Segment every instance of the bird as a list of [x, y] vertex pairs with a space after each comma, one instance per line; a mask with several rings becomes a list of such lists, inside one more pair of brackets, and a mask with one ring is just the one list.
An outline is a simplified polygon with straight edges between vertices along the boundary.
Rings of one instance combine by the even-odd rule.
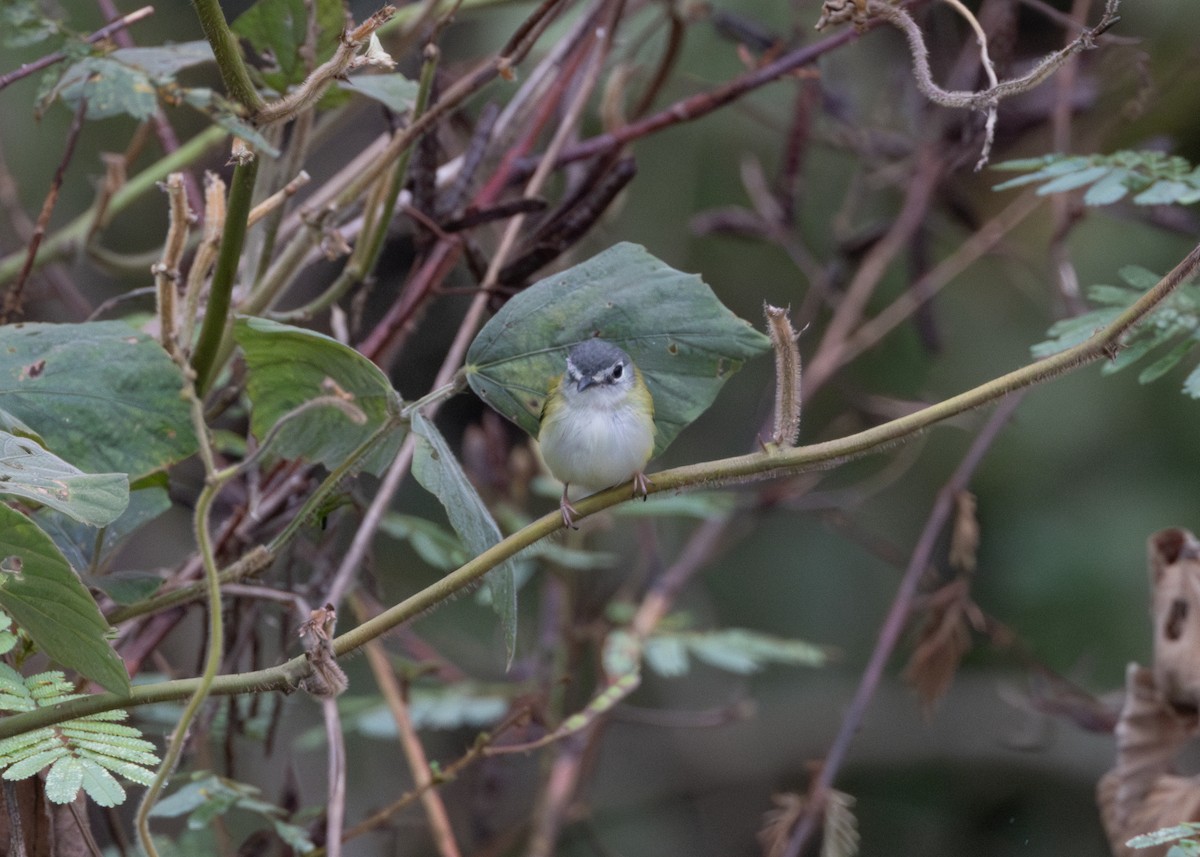
[[633, 497], [646, 496], [650, 483], [643, 470], [653, 454], [656, 434], [653, 397], [641, 373], [626, 351], [606, 340], [592, 337], [569, 348], [564, 373], [552, 383], [542, 409], [538, 438], [542, 456], [551, 473], [565, 485], [559, 507], [565, 527], [573, 528], [577, 512], [567, 496], [571, 484], [593, 492], [633, 479]]

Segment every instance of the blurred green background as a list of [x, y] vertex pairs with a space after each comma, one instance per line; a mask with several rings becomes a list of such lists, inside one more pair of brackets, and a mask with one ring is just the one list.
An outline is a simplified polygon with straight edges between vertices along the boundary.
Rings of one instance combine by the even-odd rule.
[[[680, 603], [706, 625], [745, 627], [833, 646], [841, 653], [835, 666], [811, 671], [774, 668], [747, 680], [700, 667], [684, 680], [649, 679], [630, 702], [641, 709], [705, 710], [753, 699], [754, 716], [718, 728], [670, 729], [618, 718], [609, 726], [586, 798], [591, 814], [565, 833], [559, 854], [747, 855], [760, 853], [754, 836], [774, 791], [801, 789], [836, 733], [901, 572], [837, 530], [811, 508], [832, 506], [907, 557], [941, 485], [955, 467], [985, 415], [972, 413], [893, 450], [825, 475], [807, 509], [773, 508], [695, 580]], [[1138, 386], [1135, 370], [1106, 377], [1090, 367], [1032, 390], [972, 481], [983, 534], [973, 595], [983, 609], [1013, 629], [1032, 656], [1097, 695], [1119, 690], [1126, 663], [1150, 658], [1144, 541], [1163, 526], [1200, 527], [1200, 403], [1180, 395], [1184, 367], [1149, 386]], [[1112, 763], [1112, 740], [1022, 707], [1027, 673], [1011, 652], [974, 651], [933, 716], [923, 719], [916, 696], [899, 678], [907, 643], [880, 689], [836, 785], [856, 798], [864, 855], [1107, 855], [1092, 795], [1096, 780]], [[624, 240], [638, 242], [677, 268], [700, 273], [737, 314], [757, 322], [763, 303], [799, 306], [808, 285], [782, 251], [763, 242], [696, 234], [689, 224], [699, 212], [748, 202], [738, 171], [750, 159], [774, 176], [796, 90], [785, 80], [698, 122], [670, 129], [635, 144], [639, 176], [575, 258]], [[1027, 363], [1030, 347], [1063, 312], [1048, 254], [1053, 222], [1046, 204], [985, 259], [953, 282], [933, 303], [940, 350], [925, 349], [913, 326], [903, 326], [805, 403], [802, 442], [826, 439], [846, 430], [836, 419], [865, 395], [932, 403]], [[1086, 55], [1072, 145], [1080, 153], [1153, 145], [1200, 162], [1200, 5], [1191, 0], [1126, 1], [1116, 34], [1138, 41]], [[848, 123], [911, 141], [929, 114], [910, 87], [902, 37], [883, 29], [866, 35], [820, 64], [825, 99]], [[891, 222], [900, 196], [837, 144], [827, 118], [809, 154], [798, 202], [801, 235], [822, 262], [838, 254], [850, 188], [866, 196], [849, 225], [865, 231]], [[1113, 282], [1124, 264], [1165, 272], [1193, 245], [1196, 219], [1186, 211], [1173, 231], [1149, 222], [1154, 211], [1121, 206], [1084, 210], [1067, 243], [1082, 286]], [[60, 154], [70, 113], [59, 104], [34, 119], [35, 76], [0, 93], [0, 142], [23, 208], [35, 217]], [[765, 358], [733, 378], [712, 410], [686, 431], [656, 466], [664, 467], [749, 452], [769, 409], [773, 368]], [[452, 658], [498, 676], [497, 639], [487, 614], [467, 599], [418, 622], [417, 628]], [[114, 118], [86, 126], [52, 222], [59, 225], [89, 206], [102, 171], [98, 153], [123, 149], [134, 123]], [[704, 23], [689, 28], [682, 69], [660, 104], [725, 81], [742, 70], [732, 44]], [[352, 818], [402, 791], [398, 750], [390, 743], [355, 737], [350, 742]], [[447, 789], [447, 801], [461, 809], [484, 793], [517, 818], [530, 809], [521, 786], [537, 773], [537, 761], [519, 757], [483, 766]], [[531, 5], [463, 12], [445, 47], [449, 58], [476, 56], [502, 42]], [[421, 394], [458, 322], [449, 301], [425, 327], [395, 380], [405, 395]], [[727, 0], [711, 6], [739, 14], [788, 40], [809, 38], [817, 3]], [[1016, 196], [991, 190], [1005, 175], [963, 166], [948, 185], [959, 204], [984, 221]], [[105, 236], [113, 250], [153, 250], [161, 239], [160, 200], [151, 197]], [[154, 17], [133, 30], [140, 45], [201, 37], [188, 3], [159, 0]], [[416, 810], [410, 827], [357, 841], [348, 854], [431, 854]], [[77, 285], [92, 301], [149, 283], [149, 277], [110, 277], [80, 259], [67, 265]], [[935, 262], [970, 234], [942, 205], [924, 226]], [[995, 161], [1051, 151], [1045, 131], [1007, 133], [1003, 112]], [[1024, 8], [1021, 46], [1039, 50], [1057, 44], [1061, 32]], [[323, 758], [316, 752], [297, 757], [307, 802], [321, 802]], [[924, 21], [940, 45], [970, 41], [944, 7]], [[72, 28], [88, 32], [103, 22], [88, 0], [61, 3]], [[430, 734], [431, 756], [450, 758], [470, 741], [469, 733]], [[598, 543], [634, 555], [633, 523], [620, 520]], [[316, 707], [290, 699], [286, 727], [297, 732], [316, 722]], [[888, 485], [865, 493], [860, 486], [904, 455], [913, 460]], [[692, 525], [666, 521], [658, 532], [667, 559]], [[454, 437], [478, 409], [467, 402], [447, 410], [444, 429]], [[1132, 120], [1119, 113], [1143, 81], [1149, 80], [1142, 113]], [[43, 295], [36, 308], [41, 317], [70, 319], [67, 308]], [[614, 570], [584, 584], [585, 591], [609, 592], [621, 582]], [[426, 511], [430, 503], [414, 489], [397, 502], [408, 510]], [[37, 51], [11, 51], [0, 72], [36, 57]], [[381, 576], [384, 590], [398, 596], [416, 585]], [[803, 352], [820, 338], [822, 319], [800, 339]], [[185, 138], [203, 123], [183, 115], [176, 126]], [[370, 686], [360, 660], [350, 664], [351, 678]], [[3, 230], [4, 253], [20, 246]], [[503, 99], [502, 82], [487, 97]]]

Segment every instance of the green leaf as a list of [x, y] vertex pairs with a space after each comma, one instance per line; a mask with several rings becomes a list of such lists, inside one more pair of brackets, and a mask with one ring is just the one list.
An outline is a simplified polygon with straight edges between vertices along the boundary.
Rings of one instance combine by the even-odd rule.
[[1130, 171], [1120, 168], [1114, 168], [1085, 192], [1083, 199], [1084, 205], [1099, 206], [1115, 203], [1128, 195], [1131, 176]]
[[1164, 828], [1132, 838], [1125, 844], [1131, 848], [1146, 848], [1175, 841], [1186, 837], [1200, 834], [1200, 825], [1193, 823], [1187, 823]]
[[[418, 729], [450, 729], [487, 727], [502, 718], [509, 708], [510, 700], [506, 695], [487, 690], [471, 682], [460, 682], [440, 688], [417, 688], [411, 691], [409, 700], [410, 712], [414, 727]], [[376, 705], [357, 715], [353, 721], [354, 728], [364, 736], [393, 741], [397, 736], [395, 720], [388, 706]]]
[[339, 83], [339, 87], [346, 92], [361, 94], [383, 104], [395, 113], [405, 113], [413, 108], [419, 88], [418, 83], [397, 73], [374, 75], [360, 75]]
[[122, 514], [129, 502], [128, 478], [124, 473], [86, 474], [41, 447], [37, 443], [0, 431], [0, 493], [20, 496], [61, 512], [82, 523], [102, 527], [114, 521]]
[[122, 48], [108, 54], [109, 58], [125, 65], [139, 69], [155, 80], [170, 80], [181, 70], [212, 62], [215, 58], [208, 41], [198, 40], [154, 47], [138, 47]]
[[248, 143], [258, 151], [270, 157], [278, 157], [281, 151], [275, 146], [255, 127], [241, 118], [237, 113], [237, 107], [214, 90], [202, 87], [194, 87], [179, 90], [183, 102], [206, 114], [211, 121]]
[[713, 667], [738, 674], [753, 673], [772, 663], [799, 666], [822, 666], [828, 661], [826, 649], [803, 641], [776, 637], [741, 629], [727, 629], [707, 632], [684, 631], [655, 633], [644, 642], [642, 653], [647, 667], [665, 677], [675, 677], [685, 674], [689, 670], [688, 653]]
[[[312, 408], [288, 420], [279, 430], [271, 451], [285, 458], [301, 458], [320, 463], [331, 469], [343, 463], [349, 455], [399, 415], [401, 402], [387, 378], [377, 366], [355, 350], [323, 334], [258, 318], [239, 318], [233, 332], [244, 353], [247, 367], [247, 393], [252, 403], [251, 427], [260, 442], [281, 419], [317, 397], [334, 395], [345, 399], [367, 418], [358, 425], [344, 412], [332, 406]], [[356, 467], [378, 475], [391, 463], [404, 434], [398, 428], [385, 436], [360, 461]]]
[[0, 430], [24, 439], [32, 440], [43, 447], [47, 446], [43, 438], [21, 420], [0, 408]]
[[1178, 202], [1180, 198], [1190, 194], [1195, 190], [1192, 186], [1183, 182], [1163, 179], [1156, 182], [1147, 189], [1133, 198], [1134, 203], [1140, 205], [1166, 205]]
[[[120, 548], [130, 535], [171, 508], [165, 474], [159, 473], [142, 481], [129, 492], [129, 501], [123, 513], [114, 521], [106, 526], [101, 543], [97, 545], [97, 534], [95, 530], [51, 509], [40, 509], [33, 516], [34, 520], [54, 541], [72, 567], [81, 571], [100, 566], [116, 549]], [[103, 581], [89, 579], [88, 584], [104, 586]], [[99, 556], [94, 555], [99, 546]]]
[[[246, 39], [258, 54], [274, 64], [276, 70], [262, 70], [263, 79], [278, 92], [284, 92], [289, 85], [300, 82], [306, 76], [306, 65], [301, 54], [308, 32], [306, 0], [260, 0], [236, 18], [231, 26], [234, 32]], [[320, 64], [332, 56], [340, 38], [345, 22], [342, 3], [338, 0], [315, 0], [316, 63]]]
[[1049, 328], [1048, 335], [1052, 338], [1032, 346], [1030, 350], [1033, 357], [1044, 358], [1072, 347], [1088, 339], [1099, 329], [1107, 325], [1120, 314], [1122, 308], [1102, 308], [1057, 322]]
[[5, 0], [0, 6], [0, 45], [9, 48], [26, 47], [40, 42], [60, 31], [59, 23], [45, 14], [36, 0]]
[[1127, 265], [1118, 270], [1118, 275], [1128, 284], [1140, 294], [1156, 286], [1161, 279], [1161, 275], [1137, 265]]
[[396, 540], [408, 542], [421, 559], [437, 570], [448, 571], [457, 568], [470, 559], [470, 555], [457, 536], [437, 523], [417, 516], [389, 513], [381, 521], [379, 531]]
[[48, 536], [29, 519], [13, 509], [0, 504], [0, 562], [5, 570], [0, 572], [0, 605], [48, 657], [117, 693], [128, 693], [129, 681], [124, 665], [105, 638], [109, 627], [91, 596]]
[[86, 118], [93, 120], [126, 115], [143, 122], [153, 116], [157, 108], [157, 89], [145, 72], [107, 57], [88, 57], [72, 66], [62, 77], [52, 94], [59, 96], [71, 109], [78, 109], [80, 102], [86, 99]]
[[[418, 412], [413, 415], [412, 428], [418, 439], [412, 470], [417, 481], [441, 502], [453, 527], [470, 553], [476, 557], [502, 540], [501, 532], [484, 503], [467, 478], [446, 442], [434, 425]], [[500, 618], [506, 653], [506, 667], [511, 664], [516, 645], [517, 605], [513, 560], [509, 559], [487, 573], [484, 579], [491, 592], [491, 606]]]
[[1111, 168], [1106, 165], [1086, 168], [1060, 176], [1044, 185], [1037, 190], [1037, 195], [1048, 195], [1053, 193], [1069, 191], [1090, 184], [1107, 175]]
[[647, 666], [662, 677], [677, 677], [687, 674], [689, 667], [687, 649], [682, 640], [672, 636], [653, 636], [645, 641], [643, 647], [643, 657]]
[[674, 270], [637, 245], [622, 243], [579, 265], [541, 281], [512, 298], [481, 330], [468, 351], [465, 369], [467, 380], [481, 398], [533, 436], [537, 436], [542, 404], [550, 384], [563, 373], [568, 348], [596, 335], [623, 347], [643, 373], [654, 398], [657, 434], [655, 455], [662, 453], [679, 432], [710, 406], [725, 381], [749, 359], [768, 350], [768, 338], [728, 311], [699, 277]]
[[126, 472], [132, 481], [188, 456], [197, 449], [189, 409], [181, 394], [183, 379], [177, 366], [155, 341], [118, 320], [75, 324], [28, 323], [0, 327], [0, 406], [37, 430], [45, 440], [48, 448], [83, 471], [93, 473]]
[[1157, 380], [1176, 366], [1189, 352], [1192, 348], [1194, 343], [1190, 340], [1181, 341], [1165, 355], [1161, 357], [1142, 370], [1138, 377], [1138, 383], [1143, 384], [1149, 384]]

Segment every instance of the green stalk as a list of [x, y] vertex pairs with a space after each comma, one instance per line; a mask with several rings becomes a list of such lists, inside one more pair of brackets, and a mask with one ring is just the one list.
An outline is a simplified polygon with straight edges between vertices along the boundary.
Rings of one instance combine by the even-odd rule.
[[238, 471], [232, 467], [217, 474], [205, 421], [203, 403], [194, 388], [187, 387], [184, 392], [190, 400], [191, 416], [206, 474], [206, 483], [199, 496], [194, 515], [195, 536], [199, 550], [207, 584], [208, 608], [207, 653], [203, 673], [173, 732], [156, 775], [144, 794], [136, 815], [136, 826], [140, 842], [148, 857], [159, 857], [149, 830], [149, 816], [165, 785], [178, 763], [191, 726], [208, 696], [223, 659], [223, 617], [219, 579], [210, 531], [211, 508], [220, 490]]
[[[655, 473], [650, 493], [738, 481], [751, 481], [803, 471], [866, 454], [911, 437], [941, 421], [999, 399], [1016, 390], [1029, 388], [1116, 352], [1123, 335], [1200, 268], [1200, 246], [1196, 247], [1165, 277], [1108, 326], [1080, 345], [1030, 364], [921, 411], [859, 433], [823, 443], [696, 464]], [[439, 581], [334, 640], [335, 653], [342, 656], [428, 610], [481, 579], [491, 569], [564, 526], [556, 510], [512, 534]], [[0, 740], [88, 714], [187, 697], [202, 687], [201, 678], [137, 686], [127, 695], [103, 693], [72, 700], [49, 708], [9, 715], [0, 720]], [[215, 678], [208, 689], [213, 696], [292, 689], [309, 668], [303, 654], [273, 668]], [[581, 517], [632, 499], [628, 484], [601, 491], [574, 504]]]
[[252, 83], [237, 41], [226, 20], [219, 0], [193, 0], [193, 5], [206, 38], [212, 49], [224, 84], [229, 95], [250, 112], [251, 116], [265, 104]]
[[[276, 316], [285, 321], [305, 320], [333, 305], [351, 288], [371, 274], [378, 262], [401, 190], [404, 186], [413, 149], [419, 137], [401, 155], [391, 175], [386, 196], [378, 212], [368, 212], [373, 228], [360, 237], [352, 255], [334, 282], [325, 292], [304, 306]], [[426, 111], [431, 93], [438, 59], [438, 51], [431, 44], [426, 50], [411, 122], [416, 122]], [[247, 312], [261, 311], [265, 306], [253, 309], [248, 305]]]
[[[175, 151], [138, 173], [114, 193], [107, 206], [107, 216], [111, 217], [123, 211], [146, 192], [155, 188], [169, 173], [183, 169], [195, 162], [209, 150], [228, 137], [228, 131], [214, 125], [187, 141]], [[45, 264], [67, 258], [77, 251], [87, 238], [95, 219], [94, 209], [90, 208], [46, 238], [40, 247], [34, 265], [35, 270]], [[9, 282], [19, 273], [26, 253], [22, 250], [0, 259], [0, 286]]]
[[192, 359], [192, 367], [195, 372], [197, 393], [202, 396], [208, 389], [219, 367], [216, 359], [228, 334], [228, 320], [232, 291], [244, 243], [258, 168], [258, 157], [237, 165], [231, 179], [224, 229], [203, 323]]

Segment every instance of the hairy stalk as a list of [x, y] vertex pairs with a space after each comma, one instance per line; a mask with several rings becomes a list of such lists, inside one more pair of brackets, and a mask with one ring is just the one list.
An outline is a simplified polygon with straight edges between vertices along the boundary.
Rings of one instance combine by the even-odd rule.
[[216, 474], [205, 420], [203, 404], [197, 392], [189, 387], [186, 394], [190, 400], [192, 420], [207, 475], [206, 483], [198, 498], [194, 520], [195, 536], [204, 568], [208, 603], [207, 651], [204, 669], [172, 735], [155, 778], [146, 790], [136, 815], [136, 826], [140, 842], [148, 857], [159, 857], [149, 830], [149, 816], [168, 779], [178, 763], [192, 723], [203, 705], [217, 676], [223, 656], [223, 616], [221, 605], [220, 585], [210, 530], [210, 518], [213, 502], [226, 481], [235, 474], [235, 469]]
[[[1200, 268], [1200, 244], [1169, 273], [1119, 317], [1083, 343], [1055, 355], [1034, 362], [925, 409], [862, 432], [826, 442], [772, 453], [759, 453], [695, 464], [655, 473], [650, 493], [739, 481], [755, 481], [812, 469], [863, 455], [911, 437], [944, 420], [1067, 373], [1117, 351], [1123, 336]], [[562, 517], [555, 511], [538, 519], [477, 556], [449, 575], [334, 640], [333, 649], [339, 656], [356, 649], [472, 585], [497, 565], [562, 527]], [[137, 686], [127, 695], [103, 693], [72, 700], [49, 708], [14, 714], [0, 720], [0, 739], [91, 713], [183, 698], [197, 692], [200, 678]], [[293, 687], [309, 666], [303, 654], [275, 667], [251, 672], [215, 677], [209, 692], [222, 695], [281, 690]], [[581, 518], [630, 499], [629, 485], [616, 486], [576, 502]]]

